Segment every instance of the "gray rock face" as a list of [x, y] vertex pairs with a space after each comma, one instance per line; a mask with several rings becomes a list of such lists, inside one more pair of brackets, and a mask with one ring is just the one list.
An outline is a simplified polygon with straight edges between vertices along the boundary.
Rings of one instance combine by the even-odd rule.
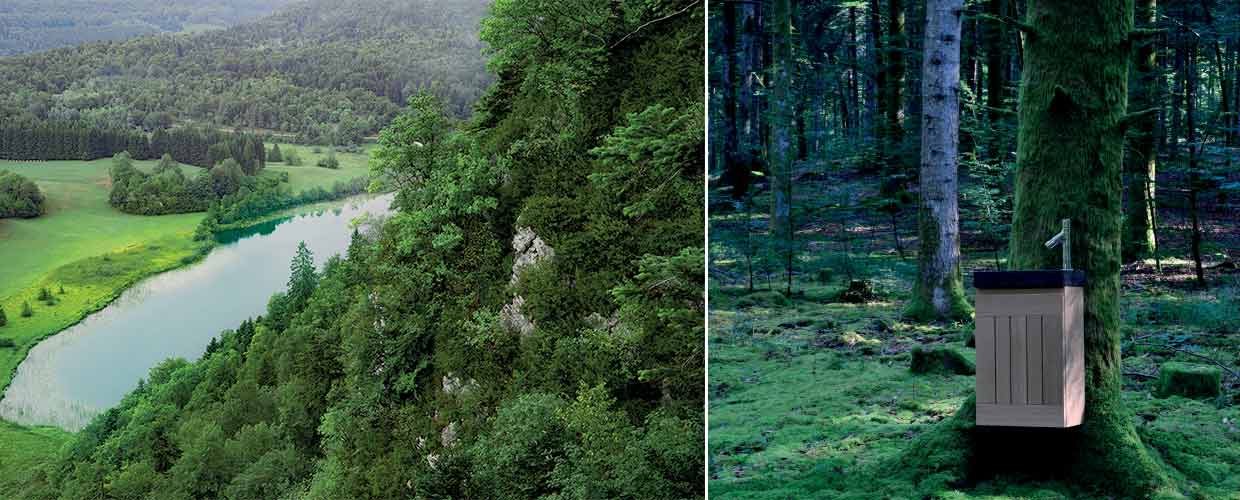
[[513, 238], [512, 247], [515, 255], [510, 282], [511, 285], [516, 285], [522, 272], [528, 267], [544, 259], [554, 257], [554, 250], [535, 234], [531, 227], [519, 226]]
[[[510, 281], [510, 285], [515, 286], [519, 281], [522, 273], [529, 267], [546, 259], [553, 258], [555, 254], [554, 250], [534, 232], [532, 228], [524, 226], [518, 226], [512, 242], [512, 247], [514, 251], [514, 259]], [[526, 301], [522, 296], [516, 295], [511, 302], [503, 307], [500, 313], [500, 319], [504, 326], [525, 336], [531, 335], [535, 328], [534, 323], [522, 313], [522, 307]]]

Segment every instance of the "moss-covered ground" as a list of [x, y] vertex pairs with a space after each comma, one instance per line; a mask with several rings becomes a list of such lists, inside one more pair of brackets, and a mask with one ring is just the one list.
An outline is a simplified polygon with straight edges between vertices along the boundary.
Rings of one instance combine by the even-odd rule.
[[[908, 469], [910, 454], [946, 462], [954, 459], [948, 446], [935, 448], [929, 431], [956, 412], [973, 392], [973, 376], [911, 373], [909, 369], [912, 348], [950, 347], [973, 359], [974, 351], [964, 345], [973, 324], [918, 324], [901, 319], [915, 276], [915, 242], [905, 241], [902, 260], [890, 238], [890, 227], [854, 211], [830, 209], [803, 215], [792, 297], [781, 294], [782, 267], [761, 260], [766, 201], [759, 197], [753, 216], [733, 206], [711, 211], [708, 476], [711, 498], [836, 498], [1055, 499], [1100, 498], [1065, 482], [1009, 476], [966, 478], [949, 473], [928, 477]], [[1240, 274], [1222, 265], [1207, 272], [1211, 285], [1201, 290], [1191, 285], [1191, 263], [1167, 257], [1160, 275], [1150, 262], [1125, 267], [1122, 304], [1125, 403], [1144, 443], [1164, 464], [1181, 493], [1188, 498], [1240, 500], [1240, 376]], [[1158, 368], [1169, 361], [1223, 365], [1223, 396], [1205, 400], [1157, 397]], [[852, 280], [870, 280], [879, 297], [863, 305], [843, 302], [839, 296]], [[994, 252], [966, 245], [966, 287], [972, 302], [970, 270], [995, 267]], [[745, 226], [750, 226], [754, 259], [746, 259]], [[753, 262], [755, 291], [747, 291], [749, 262]], [[912, 236], [912, 216], [905, 216], [900, 231]], [[828, 186], [814, 192], [824, 200], [835, 200]], [[840, 191], [856, 188], [837, 182]]]

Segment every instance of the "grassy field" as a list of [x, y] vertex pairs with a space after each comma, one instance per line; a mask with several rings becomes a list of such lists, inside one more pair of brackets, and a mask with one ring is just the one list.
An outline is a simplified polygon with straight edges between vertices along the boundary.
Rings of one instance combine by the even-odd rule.
[[50, 427], [24, 427], [0, 420], [0, 453], [0, 471], [4, 471], [0, 476], [0, 497], [7, 498], [16, 497], [21, 483], [27, 476], [23, 473], [44, 462], [61, 448], [63, 444], [69, 440], [71, 434], [58, 428]]
[[284, 163], [268, 162], [265, 175], [277, 175], [283, 172], [289, 174], [289, 186], [291, 192], [296, 193], [316, 187], [330, 188], [335, 182], [347, 181], [354, 178], [367, 176], [369, 171], [367, 154], [337, 153], [340, 169], [329, 169], [317, 167], [318, 160], [327, 156], [328, 148], [320, 148], [319, 154], [312, 151], [317, 147], [289, 144], [279, 144], [282, 152], [296, 150], [302, 161], [302, 166], [289, 166]]
[[[748, 292], [743, 213], [716, 211], [711, 218], [709, 373], [709, 489], [711, 498], [734, 499], [836, 498], [1047, 499], [1099, 498], [1068, 483], [1040, 478], [1001, 476], [975, 480], [946, 474], [918, 476], [909, 464], [935, 460], [935, 446], [916, 447], [919, 439], [956, 412], [974, 391], [972, 375], [912, 374], [909, 368], [913, 348], [949, 347], [972, 359], [975, 352], [964, 344], [973, 323], [925, 325], [901, 320], [916, 270], [915, 248], [905, 242], [903, 259], [890, 239], [880, 236], [891, 227], [852, 212], [838, 218], [816, 213], [797, 237], [802, 249], [797, 260], [793, 295], [784, 296], [781, 263], [755, 259], [755, 292]], [[1186, 498], [1240, 500], [1240, 377], [1225, 376], [1222, 396], [1205, 401], [1155, 395], [1158, 368], [1168, 361], [1207, 363], [1201, 355], [1240, 372], [1240, 273], [1222, 268], [1208, 272], [1212, 286], [1198, 290], [1191, 284], [1191, 261], [1166, 257], [1164, 273], [1155, 275], [1150, 262], [1125, 268], [1122, 304], [1125, 401], [1144, 444], [1161, 460]], [[852, 279], [871, 282], [878, 297], [864, 304], [846, 303], [838, 295]], [[993, 253], [975, 248], [963, 266], [968, 270], [995, 266]], [[766, 241], [763, 199], [750, 224], [753, 238]], [[846, 182], [833, 182], [841, 190], [858, 190]], [[807, 188], [805, 196], [822, 195]]]
[[[192, 231], [201, 219], [202, 214], [186, 214], [154, 217], [123, 214], [108, 205], [110, 159], [91, 161], [17, 162], [0, 162], [0, 169], [15, 172], [36, 182], [47, 199], [47, 213], [35, 219], [0, 219], [0, 261], [5, 263], [0, 269], [0, 299], [11, 296], [61, 265], [167, 236], [174, 233]], [[137, 162], [138, 168], [151, 169], [156, 162]], [[183, 166], [187, 173], [199, 171], [196, 167]]]

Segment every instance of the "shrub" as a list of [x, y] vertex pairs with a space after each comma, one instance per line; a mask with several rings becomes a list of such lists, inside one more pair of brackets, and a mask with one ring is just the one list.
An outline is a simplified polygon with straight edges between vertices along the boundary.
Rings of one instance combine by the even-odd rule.
[[21, 317], [30, 317], [33, 315], [33, 311], [29, 303], [30, 302], [23, 302], [21, 313]]
[[54, 297], [46, 287], [41, 288], [38, 296], [38, 300], [45, 302], [50, 302], [54, 301]]
[[16, 343], [12, 339], [6, 338], [0, 338], [0, 348], [16, 348]]
[[318, 166], [321, 167], [331, 169], [339, 169], [339, 162], [336, 156], [335, 150], [329, 150], [328, 154], [323, 158], [319, 159]]
[[299, 155], [295, 149], [291, 149], [283, 153], [284, 163], [289, 166], [300, 166], [303, 164], [301, 159]]
[[0, 306], [0, 327], [6, 326], [7, 324], [7, 317], [4, 310], [2, 306]]
[[35, 183], [15, 173], [0, 171], [0, 218], [15, 217], [30, 218], [40, 216], [43, 212], [44, 197]]

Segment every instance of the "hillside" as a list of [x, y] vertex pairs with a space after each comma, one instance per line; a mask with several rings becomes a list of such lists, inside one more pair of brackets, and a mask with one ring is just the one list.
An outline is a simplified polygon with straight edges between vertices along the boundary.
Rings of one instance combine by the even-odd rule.
[[296, 0], [220, 0], [209, 2], [194, 0], [7, 0], [0, 8], [0, 57], [100, 41], [112, 41], [154, 34], [219, 29], [254, 20], [270, 14]]
[[703, 5], [700, 1], [582, 0], [498, 0], [482, 31], [500, 81], [489, 89], [468, 122], [454, 117], [450, 103], [422, 93], [382, 133], [370, 164], [394, 194], [393, 216], [360, 226], [345, 256], [330, 258], [321, 272], [304, 251], [293, 261], [287, 290], [270, 298], [265, 314], [220, 335], [197, 361], [170, 360], [153, 369], [148, 379], [70, 440], [55, 459], [31, 471], [14, 498], [111, 498], [703, 498], [703, 214]]
[[0, 79], [7, 88], [0, 96], [0, 118], [13, 124], [52, 120], [74, 120], [113, 127], [128, 126], [150, 130], [188, 122], [296, 133], [305, 142], [347, 144], [378, 131], [394, 117], [409, 95], [424, 89], [444, 99], [453, 113], [463, 117], [490, 82], [477, 32], [488, 2], [477, 0], [390, 3], [378, 0], [350, 1], [313, 0], [291, 6], [275, 15], [229, 29], [189, 35], [148, 36], [125, 41], [88, 44], [0, 60]]

